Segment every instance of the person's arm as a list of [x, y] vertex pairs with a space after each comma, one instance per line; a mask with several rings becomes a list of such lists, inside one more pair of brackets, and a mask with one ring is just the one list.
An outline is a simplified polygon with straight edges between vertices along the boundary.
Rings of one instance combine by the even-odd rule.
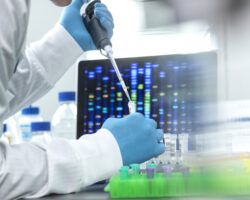
[[79, 191], [85, 187], [98, 181], [104, 180], [108, 178], [113, 174], [117, 172], [122, 165], [122, 159], [118, 144], [112, 134], [108, 130], [102, 129], [95, 134], [83, 136], [80, 140], [74, 140], [56, 139], [39, 144], [39, 143], [34, 144], [30, 143], [10, 146], [0, 142], [0, 199], [6, 200], [20, 198], [37, 198], [52, 193], [61, 194], [65, 194]]
[[29, 198], [40, 197], [52, 193], [61, 194], [65, 194], [79, 191], [85, 187], [98, 181], [106, 179], [117, 172], [122, 165], [129, 165], [133, 163], [141, 163], [164, 152], [166, 146], [161, 143], [163, 136], [163, 132], [157, 129], [157, 125], [155, 121], [145, 118], [142, 114], [134, 113], [123, 118], [119, 119], [110, 118], [103, 124], [102, 128], [96, 134], [84, 135], [78, 140], [53, 139], [31, 143], [10, 146], [0, 143], [0, 198], [5, 200], [24, 197]]
[[[73, 0], [71, 4], [63, 10], [59, 23], [47, 34], [39, 41], [34, 43], [29, 46], [19, 59], [16, 69], [8, 84], [7, 90], [9, 105], [4, 117], [6, 118], [17, 111], [21, 108], [33, 102], [38, 99], [50, 90], [58, 80], [77, 59], [83, 52], [96, 49], [91, 37], [86, 28], [83, 22], [82, 16], [80, 14], [80, 10], [85, 0]], [[104, 4], [96, 3], [94, 13], [96, 17], [107, 32], [108, 38], [112, 36], [114, 27], [112, 15]]]
[[77, 59], [83, 52], [79, 45], [75, 41], [65, 29], [58, 23], [52, 30], [43, 37], [40, 41], [33, 43], [28, 47], [26, 49], [19, 61], [15, 72], [11, 78], [8, 85], [8, 92], [12, 98], [9, 103], [8, 113], [6, 113], [6, 116], [9, 116], [14, 113], [21, 108], [33, 102], [38, 99], [50, 90], [58, 80]]

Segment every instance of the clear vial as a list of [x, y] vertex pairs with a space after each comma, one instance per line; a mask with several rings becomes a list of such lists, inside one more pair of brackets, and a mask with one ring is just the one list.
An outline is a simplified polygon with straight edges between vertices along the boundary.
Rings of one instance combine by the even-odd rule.
[[60, 105], [53, 116], [52, 121], [52, 135], [53, 137], [69, 139], [76, 139], [76, 117], [77, 109], [75, 103], [75, 96], [76, 96], [75, 92], [60, 92], [59, 95], [59, 101]]

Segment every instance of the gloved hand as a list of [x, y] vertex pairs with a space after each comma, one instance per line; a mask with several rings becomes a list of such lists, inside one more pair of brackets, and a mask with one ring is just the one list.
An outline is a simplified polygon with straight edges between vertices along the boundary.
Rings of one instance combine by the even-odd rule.
[[163, 139], [163, 133], [160, 129], [156, 129], [157, 125], [154, 120], [145, 118], [142, 114], [138, 113], [134, 113], [123, 118], [121, 119], [110, 118], [105, 121], [102, 127], [108, 130], [112, 133], [116, 140], [119, 146], [121, 153], [124, 165], [128, 165], [134, 163], [141, 163], [153, 157], [157, 156], [161, 154], [165, 151], [165, 145], [158, 142]]
[[[86, 28], [83, 21], [82, 17], [80, 13], [80, 10], [82, 6], [85, 2], [87, 0], [73, 0], [71, 4], [65, 8], [64, 9], [60, 18], [59, 22], [68, 32], [71, 35], [84, 51], [93, 50], [97, 49], [96, 48], [91, 37]], [[112, 38], [114, 25], [112, 16], [105, 5], [101, 3], [96, 3], [94, 13], [95, 15], [107, 32], [108, 37]]]

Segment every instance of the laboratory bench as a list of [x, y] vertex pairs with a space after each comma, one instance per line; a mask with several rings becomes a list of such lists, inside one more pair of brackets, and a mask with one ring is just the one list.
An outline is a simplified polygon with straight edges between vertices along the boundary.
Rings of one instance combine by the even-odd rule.
[[[111, 199], [109, 196], [109, 194], [103, 191], [104, 185], [99, 185], [97, 186], [93, 186], [86, 189], [86, 190], [79, 193], [70, 194], [66, 195], [52, 195], [45, 197], [37, 199], [35, 200], [106, 200]], [[158, 200], [156, 199], [163, 200], [173, 200], [171, 199], [178, 200], [249, 200], [250, 198], [249, 196], [245, 196], [247, 197], [232, 197], [216, 198], [194, 197], [172, 198], [153, 198], [151, 199]], [[134, 200], [132, 199], [126, 199], [129, 200]], [[123, 200], [127, 200], [125, 199], [120, 199]], [[119, 199], [115, 199], [113, 200], [117, 200]], [[142, 197], [141, 200], [143, 200]]]

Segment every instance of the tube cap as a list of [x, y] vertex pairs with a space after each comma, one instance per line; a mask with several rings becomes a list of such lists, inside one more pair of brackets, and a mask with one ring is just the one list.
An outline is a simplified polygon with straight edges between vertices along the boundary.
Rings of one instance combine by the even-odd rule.
[[60, 92], [58, 96], [59, 103], [60, 102], [69, 101], [75, 101], [76, 97], [76, 93], [73, 91], [70, 91], [66, 92]]
[[128, 166], [124, 166], [119, 170], [120, 174], [120, 178], [123, 179], [127, 179], [129, 176], [129, 167]]
[[50, 122], [32, 122], [31, 125], [31, 131], [34, 132], [45, 131], [49, 131], [51, 130], [51, 126]]
[[150, 179], [154, 178], [154, 176], [155, 168], [147, 168], [146, 170], [147, 174], [147, 177]]
[[22, 110], [22, 115], [38, 115], [39, 113], [40, 112], [38, 107], [30, 107], [32, 106], [25, 108]]
[[140, 172], [140, 165], [138, 164], [132, 164], [129, 166], [131, 166], [133, 174], [139, 174]]

